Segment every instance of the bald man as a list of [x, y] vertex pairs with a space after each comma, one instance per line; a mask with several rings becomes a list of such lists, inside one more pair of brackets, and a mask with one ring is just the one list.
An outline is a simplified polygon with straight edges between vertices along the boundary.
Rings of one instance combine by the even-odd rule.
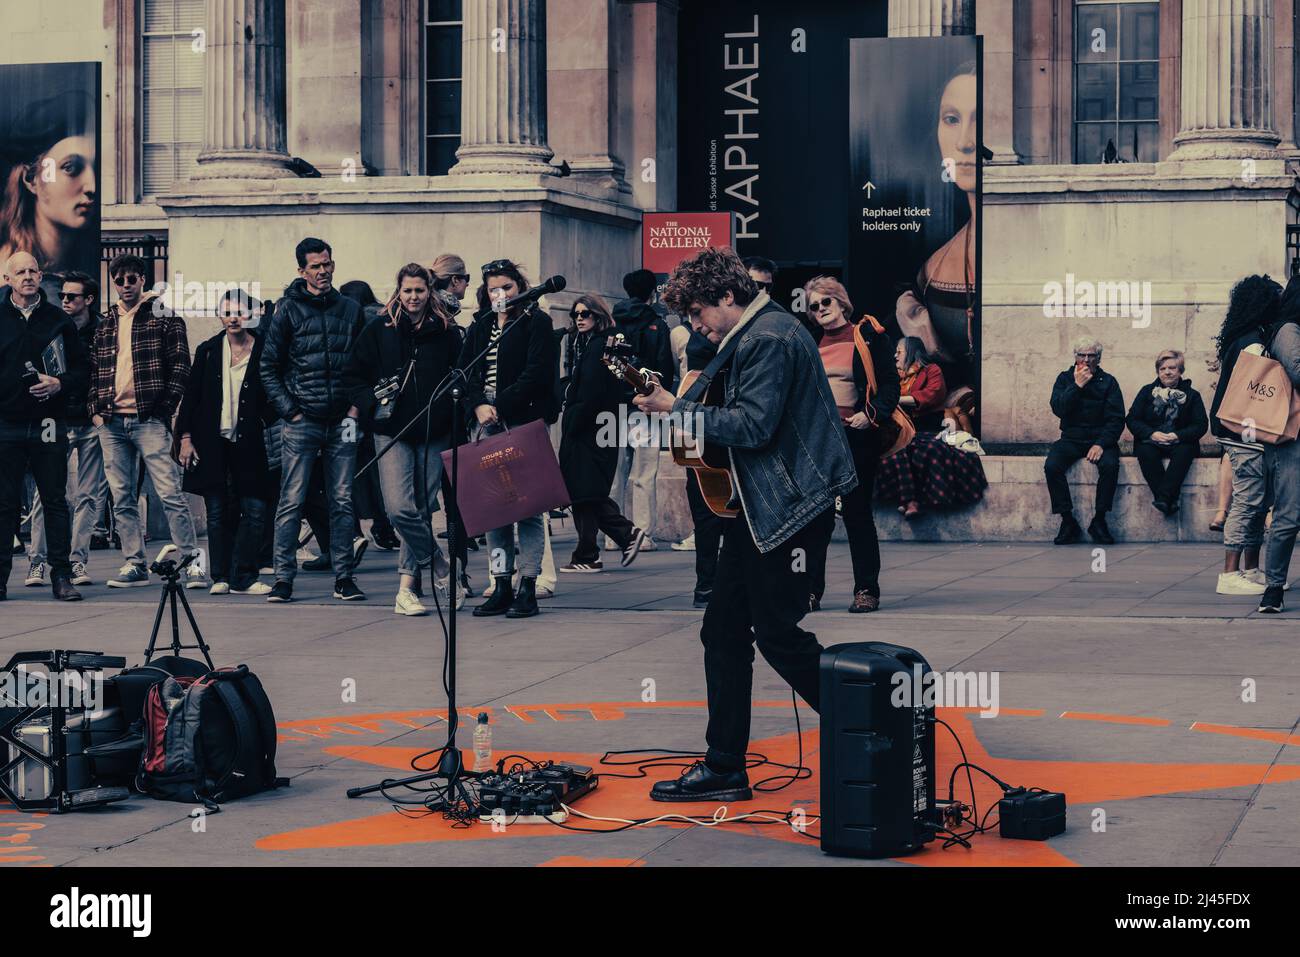
[[[71, 584], [69, 511], [66, 496], [67, 466], [67, 396], [84, 395], [89, 381], [88, 357], [74, 323], [61, 309], [49, 303], [41, 286], [42, 274], [35, 259], [27, 252], [16, 252], [3, 264], [5, 286], [0, 288], [0, 540], [8, 541], [18, 526], [24, 477], [30, 469], [42, 500], [54, 599], [74, 602], [82, 597]], [[7, 599], [7, 583], [12, 564], [12, 549], [0, 547], [0, 600]]]

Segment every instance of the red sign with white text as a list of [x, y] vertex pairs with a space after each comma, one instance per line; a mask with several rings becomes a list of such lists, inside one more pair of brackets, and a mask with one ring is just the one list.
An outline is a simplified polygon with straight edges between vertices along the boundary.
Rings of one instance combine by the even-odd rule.
[[645, 212], [643, 216], [643, 268], [660, 275], [671, 273], [679, 264], [703, 248], [729, 246], [733, 245], [732, 213], [728, 212]]

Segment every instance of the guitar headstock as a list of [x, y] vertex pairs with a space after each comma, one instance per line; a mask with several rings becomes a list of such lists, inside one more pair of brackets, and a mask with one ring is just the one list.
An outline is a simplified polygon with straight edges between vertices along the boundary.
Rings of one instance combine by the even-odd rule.
[[657, 383], [657, 377], [647, 369], [639, 368], [639, 362], [631, 347], [620, 333], [607, 340], [602, 360], [611, 373], [625, 382], [641, 395], [648, 395]]

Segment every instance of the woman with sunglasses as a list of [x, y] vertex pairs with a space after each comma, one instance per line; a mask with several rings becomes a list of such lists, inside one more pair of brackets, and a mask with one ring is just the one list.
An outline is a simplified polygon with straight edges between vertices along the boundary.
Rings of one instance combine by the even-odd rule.
[[558, 570], [570, 573], [596, 573], [604, 571], [596, 535], [600, 530], [620, 547], [624, 568], [636, 558], [647, 534], [624, 516], [609, 494], [617, 465], [618, 445], [597, 440], [605, 418], [615, 416], [622, 398], [622, 384], [602, 363], [607, 340], [615, 325], [608, 307], [599, 295], [580, 295], [569, 312], [573, 325], [567, 337], [565, 364], [566, 383], [559, 462], [570, 497], [578, 541], [569, 564]]
[[[539, 419], [552, 424], [558, 416], [557, 384], [558, 358], [550, 317], [535, 305], [505, 305], [528, 290], [528, 281], [518, 266], [506, 258], [482, 266], [482, 283], [477, 291], [479, 315], [468, 329], [459, 362], [466, 375], [465, 406], [472, 412], [478, 433], [489, 435]], [[545, 515], [537, 515], [488, 532], [487, 538], [494, 585], [491, 597], [472, 612], [477, 617], [501, 615], [517, 619], [539, 614], [535, 589], [545, 547]], [[520, 581], [517, 595], [512, 587], [517, 537]]]
[[[817, 325], [814, 334], [837, 405], [858, 476], [858, 487], [841, 498], [841, 514], [848, 537], [854, 576], [854, 600], [848, 611], [865, 614], [879, 609], [879, 575], [881, 563], [877, 531], [872, 511], [872, 494], [881, 451], [879, 423], [890, 419], [899, 400], [899, 380], [894, 361], [894, 348], [889, 339], [869, 316], [856, 325], [850, 319], [853, 308], [844, 286], [832, 277], [818, 276], [803, 287], [809, 316]], [[819, 610], [825, 587], [826, 552], [835, 526], [832, 512], [822, 531], [824, 544], [809, 557], [810, 611]], [[868, 377], [854, 335], [860, 328], [874, 368], [877, 391], [869, 396]]]
[[[432, 533], [432, 513], [438, 509], [437, 496], [442, 477], [442, 452], [451, 446], [453, 426], [450, 391], [431, 404], [436, 389], [443, 384], [459, 359], [462, 334], [431, 289], [433, 280], [425, 267], [411, 262], [397, 272], [394, 293], [382, 311], [382, 319], [369, 323], [358, 338], [350, 360], [350, 373], [356, 383], [353, 399], [366, 432], [374, 432], [382, 498], [402, 544], [399, 553], [399, 580], [394, 613], [414, 617], [428, 613], [415, 589], [420, 570], [429, 567], [440, 604], [447, 605], [450, 595], [449, 566]], [[382, 401], [378, 394], [397, 390]], [[457, 607], [464, 596], [458, 589]]]

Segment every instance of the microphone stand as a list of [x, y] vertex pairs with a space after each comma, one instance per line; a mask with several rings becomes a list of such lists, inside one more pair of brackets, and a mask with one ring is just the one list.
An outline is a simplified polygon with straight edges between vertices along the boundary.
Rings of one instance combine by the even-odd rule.
[[[442, 748], [437, 768], [398, 779], [385, 779], [375, 784], [348, 789], [347, 798], [354, 798], [395, 787], [406, 787], [438, 779], [445, 781], [438, 800], [425, 806], [432, 811], [451, 811], [462, 803], [472, 808], [474, 801], [464, 783], [474, 775], [463, 768], [463, 757], [456, 741], [459, 722], [456, 699], [457, 683], [456, 660], [456, 605], [458, 534], [464, 534], [456, 525], [458, 466], [457, 424], [461, 422], [463, 391], [457, 380], [467, 380], [466, 369], [456, 368], [451, 371], [439, 386], [423, 412], [415, 417], [376, 455], [371, 464], [388, 452], [410, 425], [428, 413], [434, 404], [450, 388], [452, 403], [451, 477], [444, 487], [446, 491], [449, 556], [449, 593], [451, 597], [447, 626], [447, 656], [448, 736]], [[485, 357], [491, 344], [464, 368], [472, 368]], [[510, 327], [509, 323], [498, 338], [498, 344]], [[485, 317], [485, 313], [475, 317], [475, 321]], [[512, 322], [518, 325], [522, 315]]]

